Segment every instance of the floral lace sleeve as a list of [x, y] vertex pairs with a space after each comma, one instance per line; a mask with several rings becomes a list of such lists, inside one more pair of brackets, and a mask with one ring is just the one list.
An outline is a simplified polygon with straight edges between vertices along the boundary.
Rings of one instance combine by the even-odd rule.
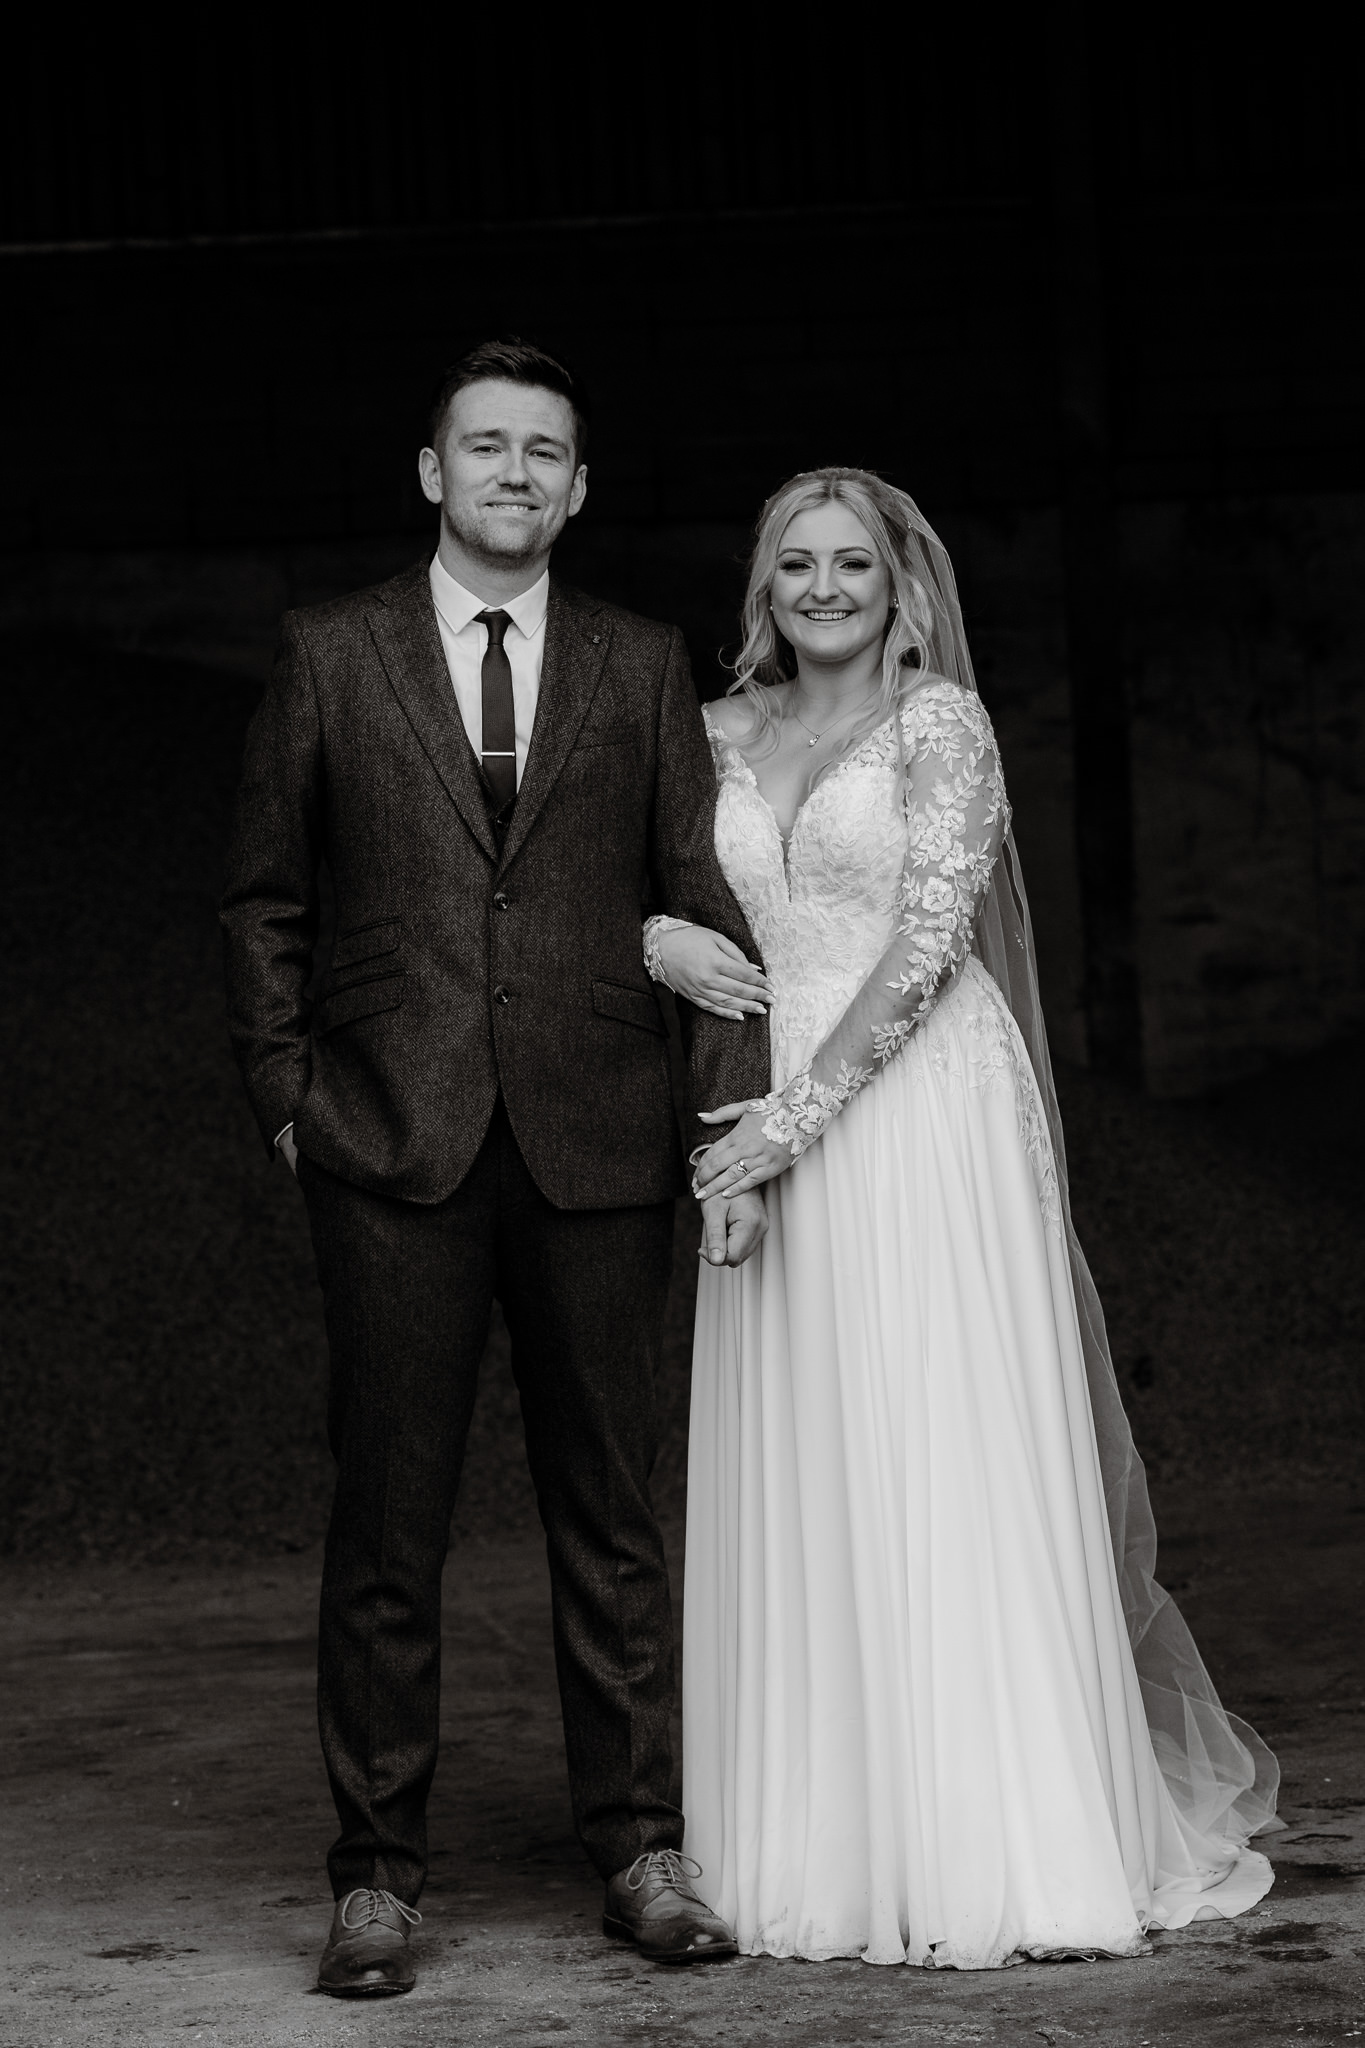
[[907, 856], [899, 887], [900, 918], [895, 938], [806, 1068], [756, 1106], [768, 1111], [763, 1134], [801, 1154], [882, 1065], [901, 1050], [970, 952], [974, 928], [1010, 816], [995, 740], [985, 708], [974, 694], [946, 681], [926, 685], [902, 714], [906, 767]]

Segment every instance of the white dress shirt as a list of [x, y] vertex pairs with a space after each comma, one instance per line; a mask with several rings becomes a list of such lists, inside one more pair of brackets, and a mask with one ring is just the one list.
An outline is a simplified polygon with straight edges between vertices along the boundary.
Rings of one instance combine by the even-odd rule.
[[518, 788], [524, 772], [538, 698], [544, 647], [549, 581], [548, 571], [529, 589], [511, 600], [491, 602], [475, 595], [450, 576], [436, 556], [430, 564], [429, 578], [447, 667], [467, 736], [476, 755], [482, 752], [482, 660], [488, 644], [487, 628], [475, 621], [483, 610], [505, 610], [512, 622], [503, 639], [512, 674], [515, 722], [516, 775]]
[[[544, 648], [549, 582], [548, 569], [532, 587], [513, 599], [494, 604], [475, 595], [450, 576], [436, 556], [430, 564], [429, 580], [447, 666], [466, 733], [476, 755], [482, 754], [482, 661], [489, 640], [486, 626], [476, 623], [476, 615], [485, 610], [504, 610], [512, 621], [503, 641], [512, 672], [515, 724], [516, 774], [518, 789], [524, 772], [537, 705]], [[277, 1135], [276, 1144], [292, 1130], [292, 1121]]]

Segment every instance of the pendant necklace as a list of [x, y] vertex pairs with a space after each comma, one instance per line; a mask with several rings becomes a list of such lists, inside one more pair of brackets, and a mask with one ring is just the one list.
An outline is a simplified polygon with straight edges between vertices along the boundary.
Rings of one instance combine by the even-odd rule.
[[807, 742], [808, 748], [814, 748], [824, 736], [843, 720], [864, 706], [855, 706], [852, 711], [840, 714], [824, 728], [817, 732], [803, 719], [793, 703], [791, 707], [791, 714], [807, 733], [813, 735]]

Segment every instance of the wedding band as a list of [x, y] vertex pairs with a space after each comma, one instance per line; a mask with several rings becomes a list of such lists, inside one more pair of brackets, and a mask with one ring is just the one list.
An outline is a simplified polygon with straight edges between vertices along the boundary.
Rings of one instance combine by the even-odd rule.
[[733, 1166], [732, 1171], [736, 1173], [741, 1177], [746, 1177], [749, 1170], [746, 1162], [742, 1160], [737, 1160]]

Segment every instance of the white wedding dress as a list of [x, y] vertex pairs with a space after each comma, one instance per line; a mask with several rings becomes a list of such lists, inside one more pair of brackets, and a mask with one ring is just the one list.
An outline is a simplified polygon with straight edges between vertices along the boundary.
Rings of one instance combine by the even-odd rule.
[[891, 719], [824, 776], [797, 814], [788, 847], [745, 759], [707, 712], [719, 783], [715, 846], [771, 978], [773, 1082], [802, 1155], [767, 1191], [769, 1234], [740, 1270], [701, 1268], [693, 1369], [685, 1594], [684, 1771], [687, 1852], [703, 1865], [702, 1893], [736, 1928], [742, 1953], [979, 1968], [1061, 1953], [1141, 1954], [1145, 1929], [1244, 1911], [1268, 1890], [1272, 1872], [1201, 1759], [1193, 1710], [1170, 1732], [1150, 1732], [1116, 1576], [1049, 1128], [1024, 1042], [1000, 990], [970, 948], [1009, 811], [988, 717], [973, 691], [930, 677], [900, 713], [904, 760]]

